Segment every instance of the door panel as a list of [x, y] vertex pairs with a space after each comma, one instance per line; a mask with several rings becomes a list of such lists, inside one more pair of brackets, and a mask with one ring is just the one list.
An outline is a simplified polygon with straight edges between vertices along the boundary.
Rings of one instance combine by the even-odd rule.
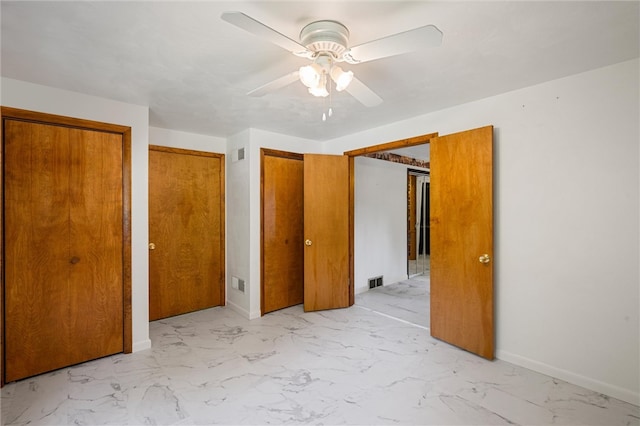
[[122, 135], [21, 121], [5, 120], [4, 147], [4, 181], [5, 307], [5, 380], [11, 381], [85, 361], [123, 351], [123, 226]]
[[[123, 237], [122, 231], [123, 213], [122, 187], [123, 183], [122, 172], [123, 153], [119, 135], [102, 132], [90, 132], [75, 130], [70, 135], [70, 157], [72, 166], [70, 176], [70, 259], [72, 263], [70, 281], [74, 286], [69, 303], [76, 305], [77, 309], [70, 313], [70, 321], [77, 325], [75, 337], [86, 341], [86, 345], [75, 351], [81, 359], [91, 359], [106, 353], [116, 353], [122, 351], [123, 259], [122, 253]], [[86, 277], [92, 277], [93, 285], [87, 285]]]
[[304, 236], [305, 240], [304, 259], [304, 310], [309, 311], [348, 307], [353, 303], [350, 296], [350, 204], [350, 178], [349, 157], [343, 156], [304, 154]]
[[149, 241], [155, 248], [150, 250], [149, 263], [150, 286], [149, 291], [149, 318], [153, 320], [181, 314], [224, 304], [224, 181], [223, 155], [150, 146], [149, 157]]
[[304, 271], [303, 180], [303, 160], [301, 155], [263, 150], [262, 156], [262, 300], [261, 314], [303, 303], [304, 281]]
[[[494, 357], [493, 284], [493, 237], [492, 126], [482, 128], [431, 139], [431, 335], [435, 337], [489, 359]], [[480, 256], [489, 255], [489, 263], [480, 263]]]

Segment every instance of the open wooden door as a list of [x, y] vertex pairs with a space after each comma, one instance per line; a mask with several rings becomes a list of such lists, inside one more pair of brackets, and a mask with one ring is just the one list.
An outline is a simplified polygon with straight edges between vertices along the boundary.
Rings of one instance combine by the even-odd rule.
[[488, 359], [494, 358], [493, 277], [493, 198], [492, 162], [493, 126], [481, 128], [435, 138], [431, 141], [431, 335], [435, 337]]
[[350, 282], [350, 174], [349, 158], [345, 156], [304, 154], [304, 235], [305, 241], [304, 266], [304, 311], [313, 311], [347, 307], [354, 303], [350, 294], [354, 291]]

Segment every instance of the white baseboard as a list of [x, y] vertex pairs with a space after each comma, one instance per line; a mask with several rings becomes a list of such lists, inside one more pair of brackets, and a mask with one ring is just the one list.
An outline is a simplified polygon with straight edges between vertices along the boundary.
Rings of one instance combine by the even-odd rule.
[[502, 350], [496, 350], [496, 358], [541, 373], [560, 379], [565, 381], [621, 400], [636, 405], [640, 405], [640, 393], [614, 385], [610, 384], [566, 370], [562, 369], [534, 360]]
[[245, 309], [238, 305], [228, 300], [226, 302], [226, 306], [232, 310], [236, 312], [245, 318], [250, 319], [254, 319], [260, 317], [260, 313], [258, 313], [256, 317], [255, 313], [251, 313]]
[[148, 339], [132, 343], [132, 351], [133, 353], [151, 348], [151, 340], [149, 339]]
[[367, 287], [356, 287], [354, 290], [355, 294], [360, 294], [369, 291], [369, 288]]

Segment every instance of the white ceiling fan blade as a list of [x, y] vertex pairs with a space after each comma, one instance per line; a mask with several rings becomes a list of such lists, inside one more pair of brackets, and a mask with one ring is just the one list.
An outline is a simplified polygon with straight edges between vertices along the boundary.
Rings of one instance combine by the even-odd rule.
[[283, 48], [299, 56], [306, 54], [307, 50], [306, 48], [295, 41], [269, 27], [241, 12], [223, 12], [220, 18], [238, 27]]
[[350, 63], [355, 64], [374, 60], [406, 53], [429, 47], [436, 47], [441, 45], [443, 34], [438, 28], [432, 25], [428, 25], [411, 30], [393, 35], [352, 47], [345, 55], [345, 60]]
[[249, 92], [248, 91], [248, 95], [258, 97], [262, 96], [266, 94], [280, 89], [290, 84], [291, 84], [299, 79], [299, 71], [294, 71], [255, 89]]
[[363, 83], [361, 81], [354, 77], [350, 84], [345, 90], [365, 106], [370, 107], [376, 106], [380, 104], [383, 100], [379, 96]]

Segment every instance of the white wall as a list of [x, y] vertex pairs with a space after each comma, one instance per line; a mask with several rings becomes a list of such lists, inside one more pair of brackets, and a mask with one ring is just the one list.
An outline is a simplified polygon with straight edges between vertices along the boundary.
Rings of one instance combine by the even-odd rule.
[[[246, 130], [228, 138], [226, 160], [226, 181], [227, 189], [226, 193], [227, 243], [227, 265], [226, 269], [227, 279], [226, 293], [227, 297], [227, 306], [235, 310], [247, 318], [251, 318], [249, 297], [253, 291], [250, 287], [251, 260], [250, 255], [250, 211], [249, 207], [250, 177], [250, 156], [249, 152], [250, 136], [250, 130]], [[244, 279], [246, 284], [244, 294], [236, 289], [231, 288], [232, 277]], [[237, 151], [240, 147], [245, 149], [245, 159], [238, 161]], [[259, 282], [256, 290], [259, 295]]]
[[132, 194], [131, 217], [132, 226], [132, 325], [133, 351], [150, 348], [148, 321], [148, 188], [147, 184], [148, 168], [148, 108], [109, 100], [5, 78], [1, 79], [0, 101], [3, 106], [122, 125], [131, 127]]
[[208, 152], [225, 154], [227, 149], [227, 140], [223, 138], [167, 129], [154, 127], [149, 127], [149, 144], [170, 147]]
[[386, 161], [363, 157], [356, 157], [355, 163], [354, 228], [354, 285], [356, 294], [368, 290], [368, 279], [383, 275], [385, 285], [407, 279], [407, 166]]
[[[495, 276], [496, 354], [500, 358], [636, 404], [640, 404], [639, 249], [639, 63], [638, 59], [414, 118], [327, 142], [326, 151], [339, 152], [436, 131], [442, 135], [491, 124], [495, 126], [494, 140], [495, 196]], [[356, 246], [366, 244], [367, 234], [357, 236]]]

